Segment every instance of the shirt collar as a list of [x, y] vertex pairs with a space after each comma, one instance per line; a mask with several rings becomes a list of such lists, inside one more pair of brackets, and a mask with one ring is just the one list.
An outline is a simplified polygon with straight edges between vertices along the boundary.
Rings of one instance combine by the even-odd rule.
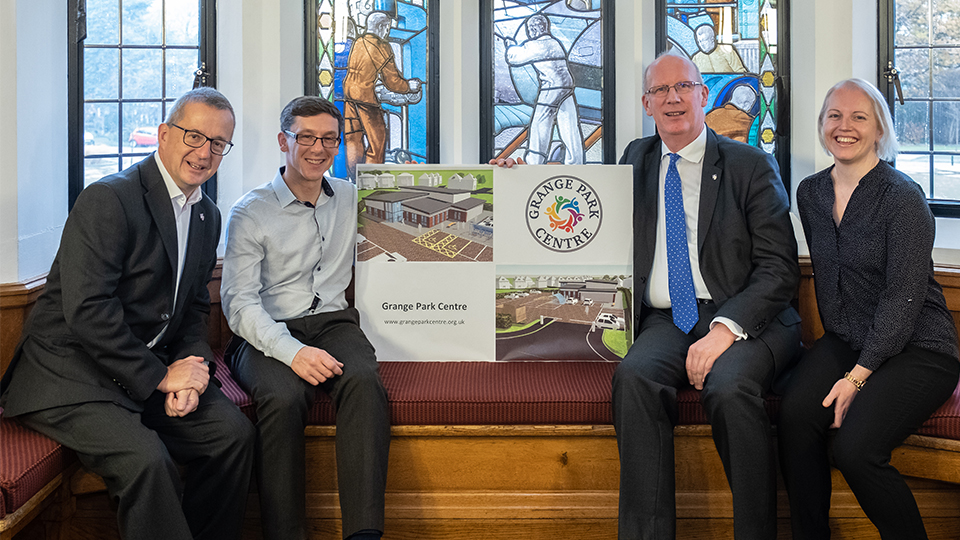
[[[706, 128], [705, 124], [699, 135], [685, 147], [676, 152], [685, 160], [695, 163], [701, 162], [705, 153], [706, 145]], [[661, 159], [671, 153], [665, 144], [661, 141]]]
[[181, 209], [185, 206], [191, 206], [202, 200], [202, 189], [196, 188], [188, 199], [181, 189], [177, 185], [159, 157], [158, 153], [154, 152], [155, 161], [158, 167], [171, 200]]
[[[271, 184], [278, 198], [281, 207], [285, 207], [294, 202], [304, 202], [298, 200], [286, 184], [282, 177], [285, 166], [279, 168], [277, 173]], [[321, 200], [316, 201], [319, 207], [323, 202], [323, 195], [331, 199], [335, 194], [333, 189], [326, 177], [322, 177], [322, 191]]]

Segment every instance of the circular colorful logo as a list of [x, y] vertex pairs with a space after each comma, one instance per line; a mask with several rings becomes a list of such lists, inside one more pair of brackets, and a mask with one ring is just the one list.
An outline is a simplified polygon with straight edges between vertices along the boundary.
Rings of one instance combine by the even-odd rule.
[[596, 193], [584, 180], [571, 176], [556, 176], [543, 181], [532, 192], [526, 204], [526, 221], [530, 233], [540, 245], [552, 251], [561, 252], [571, 252], [581, 249], [590, 243], [598, 232], [602, 221], [602, 206]]

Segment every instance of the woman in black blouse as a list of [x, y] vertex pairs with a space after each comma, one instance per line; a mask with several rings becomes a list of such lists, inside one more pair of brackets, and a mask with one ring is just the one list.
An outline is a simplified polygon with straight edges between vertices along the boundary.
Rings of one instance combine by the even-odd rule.
[[828, 521], [831, 481], [827, 450], [827, 429], [837, 428], [833, 446], [835, 463], [883, 539], [927, 539], [916, 502], [899, 472], [889, 464], [892, 450], [919, 427], [955, 390], [960, 374], [958, 338], [940, 286], [935, 282], [931, 255], [935, 232], [934, 220], [919, 185], [886, 163], [896, 157], [898, 147], [886, 103], [875, 87], [859, 78], [840, 82], [828, 91], [818, 120], [820, 141], [835, 165], [804, 180], [797, 189], [797, 202], [813, 265], [818, 306], [825, 333], [805, 355], [794, 371], [782, 402], [778, 433], [782, 469], [790, 501], [794, 540], [830, 538]]

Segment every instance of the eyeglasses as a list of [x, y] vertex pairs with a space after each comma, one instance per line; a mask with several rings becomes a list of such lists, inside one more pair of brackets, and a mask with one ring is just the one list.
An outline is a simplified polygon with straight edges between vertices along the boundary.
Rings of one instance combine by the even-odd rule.
[[697, 86], [702, 86], [702, 83], [691, 81], [682, 81], [672, 85], [665, 85], [657, 86], [649, 89], [644, 93], [658, 97], [665, 97], [671, 88], [675, 89], [678, 95], [683, 95], [691, 93]]
[[318, 137], [311, 135], [294, 133], [288, 130], [282, 130], [288, 135], [294, 137], [295, 141], [300, 145], [309, 147], [314, 146], [317, 140], [320, 140], [323, 147], [330, 148], [334, 148], [338, 147], [341, 141], [341, 137]]
[[183, 140], [184, 144], [193, 148], [201, 148], [208, 140], [210, 143], [210, 152], [216, 155], [223, 156], [227, 154], [231, 149], [234, 146], [232, 142], [210, 138], [196, 130], [188, 130], [168, 121], [167, 125], [175, 127], [184, 131]]

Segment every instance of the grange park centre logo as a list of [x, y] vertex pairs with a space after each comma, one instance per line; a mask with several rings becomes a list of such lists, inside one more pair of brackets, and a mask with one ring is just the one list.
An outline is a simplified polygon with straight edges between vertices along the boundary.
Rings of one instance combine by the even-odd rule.
[[570, 176], [556, 176], [543, 181], [534, 189], [529, 197], [525, 208], [527, 225], [530, 233], [540, 245], [554, 252], [572, 252], [583, 248], [591, 242], [601, 227], [603, 213], [600, 199], [594, 190], [583, 180]]

